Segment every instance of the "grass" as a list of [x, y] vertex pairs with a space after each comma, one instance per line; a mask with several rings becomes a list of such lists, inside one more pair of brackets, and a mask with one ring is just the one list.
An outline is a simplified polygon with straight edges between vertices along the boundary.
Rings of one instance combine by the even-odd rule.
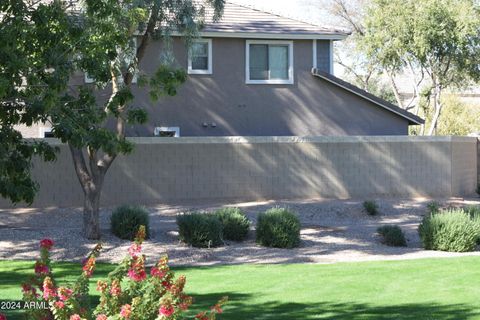
[[[480, 257], [462, 257], [457, 258], [411, 260], [388, 262], [344, 263], [325, 265], [303, 264], [269, 265], [247, 265], [187, 268], [175, 268], [176, 272], [187, 275], [187, 292], [195, 297], [195, 311], [207, 308], [223, 295], [228, 295], [231, 299], [220, 319], [277, 319], [452, 319], [480, 319], [480, 308], [478, 304], [480, 296]], [[20, 299], [19, 283], [31, 273], [32, 262], [12, 261], [0, 261], [0, 300], [13, 300]], [[71, 263], [56, 263], [53, 271], [64, 281], [73, 281], [77, 275], [80, 265]], [[91, 285], [92, 292], [96, 293], [94, 289], [96, 280], [104, 276], [113, 268], [110, 264], [100, 264]], [[18, 315], [10, 313], [8, 319], [18, 319]]]

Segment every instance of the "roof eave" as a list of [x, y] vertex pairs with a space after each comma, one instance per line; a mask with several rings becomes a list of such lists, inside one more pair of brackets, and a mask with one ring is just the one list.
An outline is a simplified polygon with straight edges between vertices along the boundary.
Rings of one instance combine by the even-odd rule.
[[203, 31], [199, 33], [201, 37], [210, 37], [233, 38], [258, 39], [287, 39], [310, 40], [333, 40], [331, 41], [343, 40], [348, 37], [348, 34], [338, 33], [287, 33], [265, 32], [238, 32], [228, 31], [224, 32], [220, 31]]
[[325, 80], [350, 92], [379, 106], [408, 120], [410, 125], [420, 125], [425, 123], [424, 119], [423, 119], [388, 102], [376, 96], [373, 100], [368, 93], [360, 88], [356, 87], [355, 86], [356, 90], [354, 90], [348, 86], [343, 85], [342, 82], [347, 83], [343, 80], [336, 78], [341, 81], [334, 81], [332, 77], [335, 77], [332, 75], [328, 76], [322, 72], [317, 69], [313, 68], [312, 70], [312, 74]]

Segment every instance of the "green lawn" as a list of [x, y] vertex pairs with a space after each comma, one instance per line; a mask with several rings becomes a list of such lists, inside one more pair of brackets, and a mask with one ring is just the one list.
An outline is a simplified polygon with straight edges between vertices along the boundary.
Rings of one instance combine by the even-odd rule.
[[[220, 319], [236, 319], [240, 320], [255, 319], [450, 319], [480, 319], [480, 257], [463, 257], [461, 258], [414, 260], [409, 261], [352, 263], [343, 263], [328, 265], [298, 264], [278, 265], [248, 265], [195, 268], [177, 268], [176, 272], [187, 275], [187, 291], [196, 298], [195, 311], [213, 304], [221, 296], [228, 295], [231, 301]], [[0, 300], [12, 300], [21, 298], [19, 284], [31, 271], [32, 262], [8, 261], [0, 261]], [[54, 271], [62, 280], [73, 281], [78, 274], [79, 264], [59, 263], [54, 265]], [[100, 264], [91, 285], [93, 293], [96, 280], [112, 269], [112, 265]]]

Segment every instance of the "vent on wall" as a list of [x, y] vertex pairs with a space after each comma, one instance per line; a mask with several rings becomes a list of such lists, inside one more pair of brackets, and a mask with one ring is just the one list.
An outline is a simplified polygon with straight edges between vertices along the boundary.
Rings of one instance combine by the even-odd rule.
[[180, 128], [178, 127], [155, 127], [154, 132], [154, 136], [163, 137], [180, 137]]

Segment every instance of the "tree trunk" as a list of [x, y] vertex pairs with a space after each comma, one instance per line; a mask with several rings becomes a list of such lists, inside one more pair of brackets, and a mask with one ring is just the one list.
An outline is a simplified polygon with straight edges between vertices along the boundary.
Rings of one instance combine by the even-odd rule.
[[101, 192], [101, 188], [97, 189], [97, 190], [89, 192], [85, 194], [84, 204], [83, 221], [83, 231], [84, 235], [87, 239], [96, 240], [100, 239], [101, 236], [99, 220], [99, 212]]
[[432, 117], [432, 122], [429, 129], [428, 134], [430, 136], [436, 134], [437, 124], [438, 126], [438, 121], [440, 117], [442, 109], [441, 96], [441, 87], [437, 84], [435, 87], [434, 97], [434, 101], [435, 113], [433, 119]]

